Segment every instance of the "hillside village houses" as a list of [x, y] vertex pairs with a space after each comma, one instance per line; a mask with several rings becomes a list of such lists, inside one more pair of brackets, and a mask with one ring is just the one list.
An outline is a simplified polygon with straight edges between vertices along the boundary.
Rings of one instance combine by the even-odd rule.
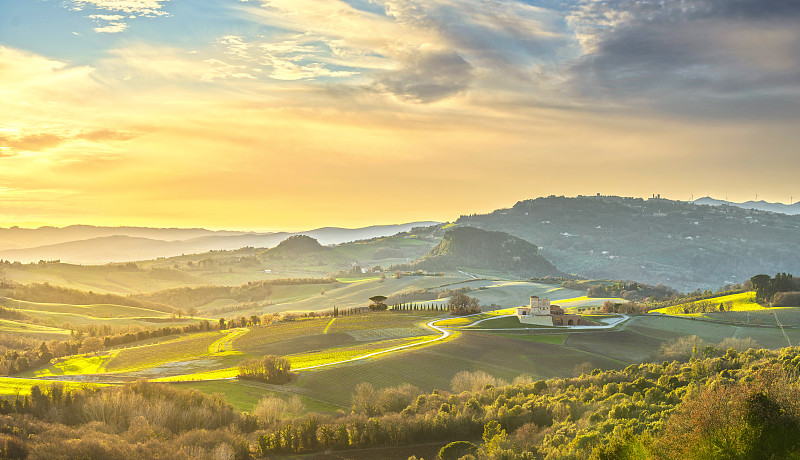
[[516, 308], [516, 315], [521, 323], [548, 326], [559, 326], [590, 325], [582, 316], [573, 314], [566, 314], [562, 308], [556, 305], [551, 305], [550, 299], [542, 299], [537, 296], [530, 296], [530, 306], [521, 306]]

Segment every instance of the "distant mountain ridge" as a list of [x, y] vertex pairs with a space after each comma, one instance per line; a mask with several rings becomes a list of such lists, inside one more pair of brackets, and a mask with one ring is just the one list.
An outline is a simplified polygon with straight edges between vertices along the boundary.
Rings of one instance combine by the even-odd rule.
[[750, 201], [739, 203], [716, 199], [706, 196], [691, 202], [698, 205], [722, 206], [723, 205], [732, 206], [744, 209], [753, 209], [762, 211], [780, 213], [788, 215], [796, 215], [800, 214], [800, 202], [789, 205], [782, 203], [773, 203], [762, 200], [756, 201]]
[[462, 216], [455, 222], [459, 225], [505, 232], [538, 244], [540, 252], [563, 271], [593, 278], [635, 280], [651, 284], [662, 283], [681, 290], [712, 289], [728, 283], [742, 282], [757, 273], [800, 272], [800, 217], [728, 206], [709, 206], [657, 198], [648, 199], [607, 196], [579, 196], [575, 198], [552, 196], [517, 202], [512, 208], [499, 209], [489, 214]]
[[434, 225], [439, 223], [423, 221], [402, 224], [373, 226], [352, 229], [328, 227], [308, 231], [292, 233], [285, 232], [271, 233], [224, 231], [214, 231], [203, 229], [163, 229], [140, 227], [110, 227], [72, 226], [63, 228], [47, 227], [36, 229], [9, 228], [0, 230], [0, 258], [24, 263], [42, 260], [60, 260], [67, 263], [86, 264], [99, 264], [143, 260], [220, 250], [233, 250], [245, 247], [269, 248], [294, 235], [306, 235], [314, 238], [324, 245], [328, 245], [392, 235], [419, 227]]

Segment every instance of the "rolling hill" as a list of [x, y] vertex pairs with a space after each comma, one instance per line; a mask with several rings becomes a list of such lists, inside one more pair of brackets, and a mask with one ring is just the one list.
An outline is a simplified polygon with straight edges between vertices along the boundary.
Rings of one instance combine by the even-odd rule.
[[446, 231], [440, 243], [436, 246], [418, 262], [413, 266], [430, 270], [452, 270], [460, 268], [477, 268], [495, 270], [529, 276], [563, 275], [556, 267], [538, 252], [537, 246], [520, 238], [498, 231], [488, 231], [472, 227], [456, 227]]

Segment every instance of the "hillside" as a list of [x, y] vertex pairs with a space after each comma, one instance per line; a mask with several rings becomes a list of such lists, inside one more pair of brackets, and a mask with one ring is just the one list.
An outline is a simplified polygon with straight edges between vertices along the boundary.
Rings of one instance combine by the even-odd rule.
[[671, 200], [584, 196], [573, 198], [551, 196], [518, 202], [511, 209], [500, 209], [488, 214], [459, 217], [456, 224], [506, 232], [539, 244], [542, 254], [564, 271], [594, 278], [613, 279], [632, 279], [652, 284], [663, 283], [682, 290], [713, 288], [746, 280], [754, 273], [800, 272], [800, 259], [794, 256], [800, 249], [800, 216], [791, 216], [728, 206], [705, 206]]
[[440, 243], [414, 265], [419, 268], [434, 270], [451, 270], [461, 268], [478, 268], [517, 273], [526, 276], [536, 276], [557, 275], [562, 274], [555, 266], [540, 254], [536, 245], [506, 233], [494, 231], [487, 231], [472, 227], [456, 227], [446, 231]]

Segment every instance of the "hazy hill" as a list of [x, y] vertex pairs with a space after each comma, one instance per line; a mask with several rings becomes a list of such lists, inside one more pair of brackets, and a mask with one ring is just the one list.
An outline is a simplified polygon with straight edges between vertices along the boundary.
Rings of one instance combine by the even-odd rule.
[[459, 268], [479, 268], [524, 274], [526, 276], [536, 276], [557, 275], [562, 274], [552, 263], [539, 254], [537, 246], [520, 238], [499, 231], [487, 231], [471, 227], [456, 227], [446, 231], [440, 243], [416, 264], [417, 267], [432, 270], [451, 270]]
[[269, 258], [295, 257], [313, 253], [323, 252], [330, 249], [323, 246], [314, 238], [306, 235], [294, 235], [284, 240], [275, 247], [264, 251], [262, 254]]
[[716, 199], [709, 197], [703, 197], [693, 201], [694, 204], [702, 205], [721, 206], [727, 205], [746, 209], [752, 209], [785, 214], [790, 215], [795, 215], [800, 214], [800, 202], [789, 205], [782, 203], [772, 203], [761, 200], [757, 201], [749, 201], [742, 203], [738, 203]]
[[203, 253], [213, 250], [233, 250], [245, 247], [271, 248], [292, 235], [309, 235], [324, 245], [337, 244], [358, 240], [393, 235], [415, 227], [436, 224], [431, 222], [415, 222], [397, 225], [375, 226], [353, 229], [330, 227], [295, 233], [254, 233], [219, 231], [212, 231], [201, 229], [162, 229], [127, 227], [106, 227], [74, 226], [62, 228], [44, 227], [37, 229], [22, 229], [18, 228], [0, 229], [0, 249], [0, 258], [24, 263], [42, 260], [60, 260], [64, 262], [82, 264], [102, 264], [112, 262], [122, 262], [178, 256], [182, 254]]
[[800, 272], [800, 216], [790, 216], [728, 206], [703, 206], [684, 202], [655, 199], [583, 196], [572, 198], [552, 197], [517, 202], [511, 209], [501, 209], [485, 215], [463, 216], [456, 221], [460, 225], [503, 231], [539, 244], [541, 253], [564, 271], [594, 278], [617, 279], [632, 279], [652, 284], [663, 283], [682, 290], [717, 287], [726, 283], [741, 282], [756, 273]]

